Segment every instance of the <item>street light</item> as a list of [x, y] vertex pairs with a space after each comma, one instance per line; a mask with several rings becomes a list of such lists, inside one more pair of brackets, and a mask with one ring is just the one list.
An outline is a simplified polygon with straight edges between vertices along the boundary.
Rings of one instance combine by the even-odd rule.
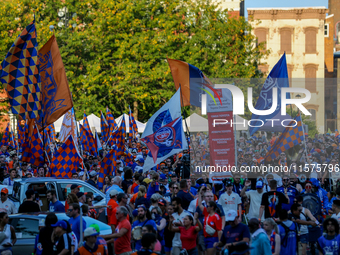
[[[60, 19], [60, 21], [58, 23], [58, 27], [60, 27], [60, 28], [64, 26], [67, 27], [70, 19], [76, 17], [77, 14], [76, 13], [72, 13], [72, 17], [70, 14], [67, 7], [66, 6], [58, 10], [58, 16]], [[73, 24], [72, 27], [75, 27], [76, 25], [77, 24]]]

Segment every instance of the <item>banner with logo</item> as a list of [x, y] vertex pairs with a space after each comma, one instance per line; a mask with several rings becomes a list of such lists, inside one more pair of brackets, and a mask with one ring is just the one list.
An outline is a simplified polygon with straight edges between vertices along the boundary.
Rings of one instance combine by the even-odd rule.
[[215, 180], [221, 180], [230, 176], [230, 171], [235, 165], [235, 144], [233, 127], [231, 126], [231, 122], [233, 122], [232, 95], [228, 89], [216, 89], [216, 90], [222, 101], [222, 105], [217, 102], [215, 93], [213, 97], [208, 94], [207, 97], [207, 112], [209, 127], [209, 138], [210, 162], [209, 177]]

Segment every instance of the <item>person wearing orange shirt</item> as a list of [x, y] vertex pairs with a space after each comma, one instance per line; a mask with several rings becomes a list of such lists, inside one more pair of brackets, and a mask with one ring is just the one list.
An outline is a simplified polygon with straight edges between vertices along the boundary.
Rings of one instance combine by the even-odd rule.
[[[117, 208], [122, 207], [120, 206], [126, 207], [128, 198], [128, 195], [124, 193], [119, 193], [117, 196], [118, 206], [113, 209], [112, 214], [108, 223], [109, 226], [110, 224], [113, 233], [114, 233], [118, 224], [117, 217], [116, 218]], [[127, 219], [129, 220], [129, 215], [127, 215]]]
[[116, 201], [117, 201], [117, 195], [120, 193], [116, 190], [111, 190], [110, 193], [110, 199], [107, 204], [108, 207], [107, 212], [108, 222], [111, 222], [111, 219], [113, 211], [118, 205]]

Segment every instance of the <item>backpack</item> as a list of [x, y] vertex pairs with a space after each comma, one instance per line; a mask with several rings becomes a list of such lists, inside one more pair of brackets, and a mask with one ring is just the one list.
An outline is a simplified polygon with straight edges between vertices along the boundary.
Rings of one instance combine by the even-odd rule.
[[[295, 225], [295, 229], [293, 230], [288, 227], [283, 223], [282, 222], [278, 225], [281, 225], [285, 230], [285, 235], [281, 241], [281, 245], [284, 247], [287, 247], [287, 243], [289, 234], [289, 232], [295, 232], [297, 240], [297, 242], [298, 244], [298, 237], [299, 239], [298, 232], [298, 227], [296, 223], [294, 221], [293, 224]], [[297, 245], [297, 249], [298, 249], [298, 245]]]

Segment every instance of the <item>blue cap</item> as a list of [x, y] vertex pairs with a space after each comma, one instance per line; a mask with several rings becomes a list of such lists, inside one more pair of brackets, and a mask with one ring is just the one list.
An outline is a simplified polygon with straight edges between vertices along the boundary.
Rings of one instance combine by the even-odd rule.
[[160, 174], [160, 179], [165, 180], [166, 179], [166, 175], [164, 174]]
[[61, 220], [59, 221], [55, 224], [50, 225], [53, 227], [60, 227], [64, 229], [65, 230], [67, 230], [67, 223], [65, 221]]
[[138, 210], [136, 209], [134, 209], [132, 213], [133, 217], [137, 217], [138, 215]]
[[319, 181], [315, 178], [311, 178], [310, 181], [312, 184], [313, 185], [317, 187], [319, 187]]

